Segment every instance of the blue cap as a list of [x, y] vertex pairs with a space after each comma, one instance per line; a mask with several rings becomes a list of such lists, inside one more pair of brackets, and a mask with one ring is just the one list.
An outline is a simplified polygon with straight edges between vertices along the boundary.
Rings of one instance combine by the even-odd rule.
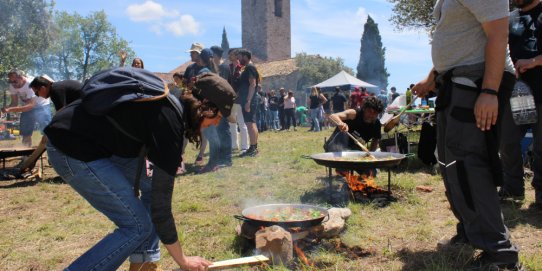
[[207, 63], [210, 62], [211, 58], [213, 57], [213, 53], [211, 49], [207, 48], [204, 48], [200, 53], [200, 55], [199, 55], [202, 60]]

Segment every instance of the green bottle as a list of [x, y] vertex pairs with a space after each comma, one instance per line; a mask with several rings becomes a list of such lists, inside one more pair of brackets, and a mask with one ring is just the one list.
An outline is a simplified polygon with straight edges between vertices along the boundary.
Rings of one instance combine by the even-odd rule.
[[[412, 93], [410, 88], [407, 88], [406, 95], [406, 105], [409, 105], [412, 100]], [[408, 109], [412, 108], [411, 107], [410, 105]]]

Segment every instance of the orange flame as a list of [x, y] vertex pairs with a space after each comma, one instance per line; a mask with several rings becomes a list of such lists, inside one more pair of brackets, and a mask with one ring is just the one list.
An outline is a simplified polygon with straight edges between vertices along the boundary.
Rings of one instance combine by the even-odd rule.
[[376, 184], [372, 175], [366, 176], [368, 175], [365, 175], [357, 176], [353, 174], [347, 173], [345, 179], [346, 177], [346, 180], [347, 184], [352, 191], [356, 191], [363, 192], [368, 194], [377, 192], [381, 193], [382, 192], [386, 192], [386, 191], [382, 189]]
[[303, 252], [296, 243], [297, 242], [293, 242], [293, 247], [295, 251], [299, 258], [305, 265], [313, 267], [313, 263], [309, 261], [309, 260]]

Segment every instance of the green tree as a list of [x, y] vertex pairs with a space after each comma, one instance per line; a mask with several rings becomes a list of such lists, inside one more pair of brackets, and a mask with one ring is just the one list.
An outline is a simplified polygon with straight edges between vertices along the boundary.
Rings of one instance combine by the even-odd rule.
[[357, 68], [357, 78], [385, 89], [387, 88], [389, 75], [385, 66], [385, 49], [382, 44], [381, 37], [379, 33], [378, 26], [369, 15], [367, 21], [364, 26], [364, 31], [361, 39], [360, 58]]
[[298, 83], [297, 89], [305, 89], [329, 78], [344, 70], [349, 73], [353, 75], [353, 70], [345, 65], [343, 59], [339, 58], [335, 59], [330, 57], [323, 57], [319, 55], [309, 55], [305, 53], [298, 53], [295, 58], [296, 64], [302, 76]]
[[[395, 26], [397, 30], [403, 30], [404, 28], [411, 29], [423, 29], [430, 33], [433, 29], [436, 23], [432, 14], [436, 1], [437, 0], [419, 0], [415, 1], [409, 0], [387, 0], [394, 5], [393, 10], [394, 15], [389, 19]], [[511, 11], [514, 7], [512, 1], [511, 0], [509, 6]]]
[[84, 17], [76, 13], [70, 14], [66, 12], [57, 12], [54, 17], [54, 41], [48, 49], [48, 50], [36, 56], [35, 60], [37, 71], [53, 75], [53, 79], [70, 79], [85, 80], [93, 74], [103, 69], [118, 65], [120, 57], [119, 55], [120, 51], [125, 51], [129, 59], [134, 57], [135, 53], [129, 47], [129, 43], [118, 36], [114, 27], [108, 22], [105, 12], [99, 11]]
[[425, 29], [428, 33], [431, 31], [435, 24], [432, 14], [433, 8], [437, 0], [420, 0], [416, 1], [408, 0], [387, 0], [394, 5], [393, 10], [394, 15], [389, 19], [395, 26], [397, 30], [401, 30], [405, 28], [410, 29]]
[[0, 0], [0, 76], [4, 78], [9, 70], [16, 68], [27, 70], [32, 67], [32, 59], [35, 54], [46, 49], [49, 45], [50, 39], [50, 33], [52, 1], [34, 0]]
[[228, 52], [230, 48], [225, 27], [224, 26], [223, 31], [222, 38], [221, 47], [223, 50], [223, 57], [224, 59], [228, 59]]

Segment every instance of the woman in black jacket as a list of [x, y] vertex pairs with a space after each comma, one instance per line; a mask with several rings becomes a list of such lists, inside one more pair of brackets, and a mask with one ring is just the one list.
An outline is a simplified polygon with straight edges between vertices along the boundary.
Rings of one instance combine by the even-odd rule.
[[[155, 263], [160, 259], [159, 238], [182, 270], [206, 270], [210, 262], [200, 257], [186, 257], [179, 242], [174, 220], [171, 210], [171, 203], [175, 173], [181, 158], [183, 136], [196, 143], [200, 141], [199, 126], [200, 102], [192, 97], [182, 97], [182, 105], [167, 97], [143, 102], [126, 101], [115, 106], [106, 114], [93, 114], [84, 97], [59, 111], [45, 131], [49, 141], [47, 150], [51, 164], [61, 177], [95, 208], [110, 219], [118, 227], [72, 263], [66, 270], [116, 270], [129, 257], [131, 263], [130, 270], [160, 270]], [[164, 92], [164, 85], [160, 78], [143, 69], [119, 68], [99, 73], [91, 78], [83, 87], [83, 92], [93, 88], [105, 91], [126, 91], [135, 93], [145, 87]], [[153, 175], [149, 178], [140, 167], [145, 155], [154, 165]], [[124, 84], [119, 90], [113, 88], [120, 84]], [[139, 190], [136, 179], [139, 174]], [[125, 77], [119, 78], [119, 72]], [[141, 197], [136, 196], [141, 191]]]

